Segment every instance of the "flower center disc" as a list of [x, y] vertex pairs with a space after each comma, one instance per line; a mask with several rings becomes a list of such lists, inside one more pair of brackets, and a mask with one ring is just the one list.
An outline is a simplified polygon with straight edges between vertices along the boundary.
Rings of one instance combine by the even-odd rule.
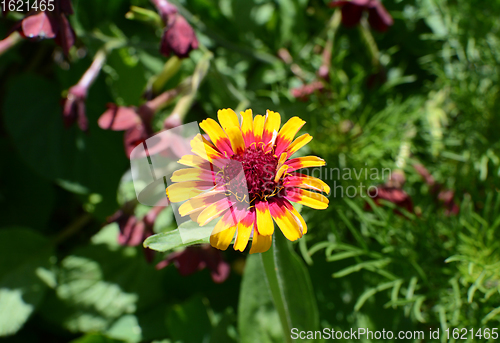
[[[263, 199], [276, 194], [281, 185], [281, 181], [274, 182], [278, 160], [272, 153], [266, 153], [262, 150], [254, 147], [249, 147], [242, 154], [234, 154], [223, 169], [223, 179], [229, 192], [235, 195], [239, 201], [245, 201], [250, 203], [256, 199]], [[248, 192], [249, 199], [243, 199]]]

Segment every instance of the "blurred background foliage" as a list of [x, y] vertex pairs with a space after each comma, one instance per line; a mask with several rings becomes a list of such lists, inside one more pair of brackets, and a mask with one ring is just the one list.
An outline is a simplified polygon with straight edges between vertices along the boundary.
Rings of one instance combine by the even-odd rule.
[[[302, 211], [310, 230], [294, 247], [310, 273], [320, 326], [344, 330], [360, 327], [376, 330], [421, 330], [455, 328], [493, 328], [499, 326], [500, 274], [500, 145], [499, 96], [500, 58], [500, 1], [458, 0], [383, 0], [383, 4], [395, 22], [384, 34], [371, 29], [365, 18], [354, 29], [342, 26], [340, 9], [332, 9], [324, 0], [183, 0], [171, 1], [195, 30], [200, 46], [184, 59], [162, 57], [159, 50], [163, 24], [149, 0], [73, 1], [74, 14], [67, 16], [77, 38], [67, 56], [52, 40], [22, 41], [0, 55], [0, 130], [2, 165], [0, 172], [0, 334], [6, 342], [284, 342], [278, 316], [255, 261], [245, 261], [247, 255], [228, 250], [221, 256], [232, 268], [224, 283], [212, 283], [210, 268], [185, 276], [172, 265], [156, 271], [155, 264], [165, 259], [166, 254], [152, 254], [136, 244], [119, 244], [119, 225], [106, 219], [132, 200], [123, 133], [100, 128], [97, 121], [111, 102], [119, 106], [140, 106], [149, 94], [172, 90], [193, 74], [201, 84], [173, 99], [156, 113], [151, 124], [155, 132], [184, 102], [182, 121], [188, 122], [214, 116], [219, 108], [279, 111], [285, 117], [299, 116], [308, 122], [303, 130], [315, 137], [308, 151], [328, 161], [321, 174], [332, 188], [329, 209], [319, 212]], [[108, 56], [85, 101], [88, 133], [75, 126], [64, 128], [61, 102], [87, 69], [100, 48]], [[389, 168], [402, 177], [396, 185], [386, 178], [362, 180], [331, 177], [329, 168]], [[386, 192], [378, 198], [338, 196], [341, 189], [362, 182]], [[176, 229], [171, 210], [166, 209], [155, 219], [153, 232]], [[3, 38], [26, 13], [9, 12], [0, 22], [0, 33]], [[137, 206], [134, 214], [140, 221], [150, 209]], [[131, 5], [148, 10], [140, 17]]]

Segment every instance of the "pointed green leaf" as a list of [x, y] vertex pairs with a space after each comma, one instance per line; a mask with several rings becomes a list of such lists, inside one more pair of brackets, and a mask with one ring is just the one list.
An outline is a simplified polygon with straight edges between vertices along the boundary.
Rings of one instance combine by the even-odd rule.
[[317, 305], [308, 271], [304, 263], [294, 251], [288, 241], [279, 230], [274, 234], [272, 247], [267, 252], [260, 254], [263, 263], [267, 281], [270, 289], [275, 306], [279, 314], [284, 336], [286, 342], [291, 342], [292, 329], [295, 328], [301, 331], [315, 330], [319, 324], [319, 315]]
[[266, 279], [264, 268], [260, 254], [249, 255], [247, 259], [240, 292], [240, 296], [238, 310], [238, 329], [241, 340], [241, 343], [252, 343], [256, 342], [265, 343], [278, 343], [283, 342], [283, 332], [280, 326], [280, 320], [272, 299]]
[[200, 227], [195, 223], [189, 220], [188, 222], [181, 224], [178, 229], [153, 235], [147, 238], [144, 242], [144, 247], [163, 252], [196, 244], [200, 244], [209, 243], [209, 237], [215, 225], [214, 222], [204, 227]]

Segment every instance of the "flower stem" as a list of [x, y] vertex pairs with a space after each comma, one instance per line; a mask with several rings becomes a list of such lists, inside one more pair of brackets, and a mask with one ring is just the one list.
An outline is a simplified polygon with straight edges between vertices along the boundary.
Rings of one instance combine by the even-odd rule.
[[376, 71], [381, 66], [379, 61], [380, 55], [379, 50], [374, 38], [369, 28], [366, 18], [362, 18], [359, 26], [360, 32], [367, 46], [371, 56], [372, 60], [372, 64]]
[[19, 42], [22, 40], [20, 34], [16, 31], [14, 32], [4, 39], [0, 41], [0, 55], [1, 55], [8, 50], [14, 46]]
[[292, 328], [292, 325], [290, 315], [286, 298], [283, 292], [283, 285], [280, 284], [280, 279], [278, 276], [278, 264], [276, 252], [286, 246], [287, 242], [281, 231], [277, 230], [273, 236], [273, 241], [271, 247], [267, 252], [260, 254], [267, 279], [267, 283], [274, 303], [279, 316], [283, 331], [285, 340], [286, 343], [291, 343], [292, 341], [290, 333]]
[[177, 73], [181, 66], [182, 62], [177, 56], [173, 56], [166, 62], [161, 72], [151, 80], [151, 89], [153, 96], [159, 93], [166, 83], [169, 80]]
[[333, 48], [335, 35], [341, 22], [341, 10], [336, 10], [329, 21], [328, 26], [326, 42], [322, 55], [322, 64], [318, 72], [318, 76], [323, 79], [328, 80], [329, 78], [331, 63], [332, 52]]
[[107, 52], [105, 48], [102, 48], [95, 54], [94, 59], [91, 65], [83, 75], [77, 84], [79, 86], [87, 90], [93, 83], [97, 78], [106, 60], [107, 56]]
[[170, 115], [178, 118], [181, 122], [191, 107], [196, 96], [200, 85], [207, 73], [210, 66], [210, 62], [213, 56], [212, 52], [206, 52], [198, 62], [195, 69], [194, 73], [191, 78], [191, 83], [189, 91], [185, 95], [181, 97], [172, 111]]

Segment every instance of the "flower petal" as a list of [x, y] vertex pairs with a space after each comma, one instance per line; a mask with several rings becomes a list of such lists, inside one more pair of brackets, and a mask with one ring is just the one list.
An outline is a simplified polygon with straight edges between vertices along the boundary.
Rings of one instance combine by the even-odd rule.
[[300, 136], [293, 141], [288, 147], [288, 148], [284, 151], [287, 152], [288, 157], [292, 156], [292, 155], [307, 144], [312, 140], [312, 136], [306, 133], [306, 134]]
[[234, 127], [234, 126], [227, 129], [226, 128], [226, 132], [231, 142], [232, 148], [235, 153], [242, 153], [245, 149], [245, 143], [243, 139], [242, 133], [239, 127]]
[[242, 218], [238, 224], [237, 228], [237, 232], [236, 239], [234, 245], [234, 250], [244, 251], [248, 243], [248, 241], [252, 232], [252, 228], [255, 220], [255, 211], [248, 211], [246, 215]]
[[193, 213], [198, 211], [203, 208], [208, 207], [207, 206], [227, 197], [224, 192], [214, 191], [210, 191], [212, 192], [204, 193], [188, 200], [179, 207], [179, 212], [181, 216], [185, 216]]
[[266, 236], [259, 234], [258, 230], [254, 228], [254, 231], [252, 243], [251, 248], [249, 254], [258, 253], [266, 252], [270, 247], [272, 243], [272, 235]]
[[288, 210], [284, 204], [284, 200], [279, 200], [270, 203], [269, 206], [270, 211], [273, 218], [283, 233], [285, 237], [291, 241], [294, 241], [302, 237], [303, 233], [303, 228], [300, 221]]
[[[235, 225], [230, 225], [233, 223], [224, 220], [225, 216], [219, 221], [216, 225], [210, 237], [210, 242], [211, 246], [221, 250], [226, 250], [230, 244], [235, 234], [237, 226]], [[229, 210], [226, 214], [230, 212]]]
[[283, 126], [279, 132], [276, 141], [276, 145], [275, 154], [280, 155], [290, 144], [299, 130], [300, 130], [305, 123], [306, 122], [298, 117], [293, 117], [287, 121]]
[[231, 109], [223, 109], [218, 111], [218, 118], [221, 125], [223, 129], [227, 132], [228, 127], [229, 128], [236, 127], [240, 130], [240, 125], [236, 113]]
[[284, 202], [285, 206], [300, 222], [302, 226], [302, 233], [305, 234], [307, 233], [307, 226], [303, 218], [300, 213], [296, 210], [290, 202], [285, 200]]
[[200, 226], [203, 226], [214, 219], [220, 216], [232, 206], [233, 202], [227, 197], [207, 206], [199, 215], [197, 221]]
[[253, 110], [249, 109], [248, 110], [240, 112], [240, 113], [242, 117], [242, 122], [241, 129], [245, 144], [247, 147], [251, 145], [254, 141], [253, 126], [253, 116], [252, 111]]
[[208, 181], [215, 185], [216, 183], [216, 173], [209, 170], [202, 169], [196, 168], [187, 168], [185, 169], [176, 170], [172, 175], [171, 180], [173, 182], [196, 181]]
[[254, 135], [254, 141], [257, 143], [262, 142], [262, 138], [265, 121], [265, 118], [261, 115], [256, 115], [254, 119], [253, 127]]
[[314, 190], [327, 193], [330, 193], [330, 187], [323, 181], [317, 178], [310, 176], [298, 173], [286, 177], [284, 184], [286, 188], [288, 186], [293, 186], [301, 188], [305, 188]]
[[191, 144], [192, 152], [204, 159], [216, 165], [221, 168], [224, 168], [224, 163], [219, 160], [224, 159], [224, 156], [209, 142], [202, 136], [199, 134], [191, 140]]
[[226, 134], [222, 129], [220, 125], [214, 120], [210, 118], [204, 120], [200, 123], [200, 127], [207, 133], [212, 141], [221, 153], [226, 153], [227, 158], [228, 157], [233, 155], [233, 151], [231, 148], [231, 144]]
[[313, 192], [298, 188], [292, 189], [287, 189], [286, 199], [315, 209], [325, 209], [328, 207], [329, 201], [325, 196], [319, 193]]
[[290, 166], [290, 167], [287, 172], [291, 172], [302, 168], [323, 166], [326, 164], [324, 160], [318, 157], [314, 156], [304, 156], [306, 157], [302, 157], [291, 159], [285, 162], [285, 164]]
[[263, 131], [263, 135], [262, 140], [266, 145], [273, 138], [273, 134], [274, 132], [278, 132], [281, 122], [281, 117], [279, 113], [268, 110], [267, 110], [265, 123]]
[[287, 165], [282, 165], [278, 170], [275, 176], [274, 181], [274, 182], [278, 182], [278, 181], [283, 175], [287, 170], [290, 167]]
[[171, 185], [167, 188], [167, 196], [171, 202], [181, 202], [187, 200], [196, 196], [214, 187], [214, 183], [210, 181], [187, 181], [185, 182], [175, 183]]
[[255, 205], [256, 211], [256, 221], [258, 230], [261, 235], [269, 236], [273, 234], [274, 230], [274, 225], [271, 214], [269, 210], [269, 204], [265, 201], [260, 201]]
[[198, 216], [200, 215], [204, 208], [202, 208], [204, 207], [200, 208], [194, 212], [190, 213], [189, 216], [192, 221], [197, 223], [198, 221]]
[[212, 169], [215, 167], [206, 160], [196, 155], [184, 155], [177, 163], [187, 166], [199, 168], [214, 170]]
[[112, 130], [118, 130], [118, 131], [130, 129], [136, 125], [141, 123], [141, 119], [134, 109], [129, 107], [117, 106], [114, 104], [108, 104], [108, 109], [99, 117], [98, 122], [99, 127], [105, 130], [111, 129]]

